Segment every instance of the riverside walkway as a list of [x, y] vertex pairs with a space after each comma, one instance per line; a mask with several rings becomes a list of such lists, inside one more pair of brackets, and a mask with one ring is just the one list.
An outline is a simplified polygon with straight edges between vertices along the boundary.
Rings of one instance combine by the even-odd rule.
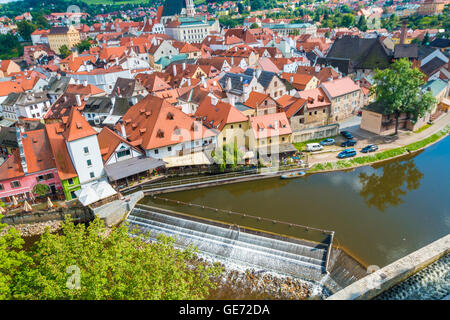
[[217, 185], [248, 181], [277, 177], [289, 172], [301, 170], [307, 171], [308, 167], [295, 165], [295, 166], [272, 167], [266, 168], [258, 168], [235, 172], [205, 176], [200, 177], [183, 179], [171, 181], [156, 183], [140, 186], [139, 189], [143, 191], [145, 195], [151, 195], [161, 193], [172, 192], [205, 187]]

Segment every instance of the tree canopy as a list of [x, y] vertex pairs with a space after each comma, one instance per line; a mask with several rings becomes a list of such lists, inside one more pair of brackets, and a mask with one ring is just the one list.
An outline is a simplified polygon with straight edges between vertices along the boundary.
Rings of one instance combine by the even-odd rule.
[[194, 248], [188, 248], [184, 250], [174, 249], [174, 239], [161, 236], [157, 242], [147, 243], [139, 237], [129, 237], [128, 227], [124, 225], [114, 228], [108, 233], [102, 221], [97, 217], [87, 228], [84, 224], [75, 225], [69, 218], [63, 223], [62, 234], [51, 234], [47, 230], [28, 252], [22, 249], [24, 241], [13, 227], [6, 233], [2, 234], [5, 225], [0, 225], [0, 275], [0, 299], [179, 299], [202, 299], [208, 294], [210, 289], [215, 287], [214, 277], [218, 276], [222, 270], [220, 266], [196, 263]]
[[398, 120], [401, 113], [409, 113], [412, 117], [412, 121], [417, 121], [418, 118], [424, 116], [426, 112], [436, 102], [431, 92], [422, 92], [421, 88], [425, 83], [426, 76], [418, 69], [412, 67], [412, 63], [408, 59], [404, 58], [395, 61], [389, 68], [382, 70], [377, 70], [374, 76], [375, 84], [370, 90], [376, 95], [376, 102], [383, 105], [386, 114], [395, 114], [396, 121], [395, 130], [395, 135], [398, 131]]

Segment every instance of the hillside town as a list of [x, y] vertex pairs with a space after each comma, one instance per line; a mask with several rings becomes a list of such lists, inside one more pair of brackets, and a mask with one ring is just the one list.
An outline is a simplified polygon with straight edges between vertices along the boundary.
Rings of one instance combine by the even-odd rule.
[[[436, 102], [417, 122], [403, 113], [397, 128], [414, 131], [445, 114], [449, 106], [448, 92], [450, 72], [449, 55], [450, 42], [439, 29], [410, 29], [405, 21], [397, 31], [379, 27], [381, 16], [394, 12], [402, 18], [408, 10], [420, 15], [440, 15], [449, 1], [441, 0], [416, 1], [417, 4], [400, 5], [396, 2], [382, 10], [383, 0], [359, 9], [356, 16], [367, 21], [366, 27], [325, 27], [305, 15], [302, 22], [265, 17], [269, 10], [251, 11], [240, 26], [226, 27], [219, 17], [239, 15], [238, 2], [210, 3], [195, 6], [192, 0], [167, 0], [159, 6], [91, 16], [82, 12], [53, 12], [45, 16], [49, 27], [35, 29], [30, 35], [30, 44], [23, 46], [23, 56], [1, 60], [0, 113], [0, 200], [5, 204], [35, 201], [37, 183], [59, 200], [70, 201], [77, 200], [86, 205], [113, 198], [124, 189], [178, 172], [217, 166], [217, 155], [223, 150], [239, 155], [241, 166], [269, 166], [298, 162], [302, 143], [338, 136], [343, 124], [354, 122], [357, 128], [376, 135], [393, 134], [395, 125], [394, 116], [387, 114], [376, 100], [373, 91], [375, 70], [388, 68], [394, 61], [406, 58], [423, 73], [426, 80], [423, 90], [432, 92]], [[17, 24], [34, 21], [32, 15], [26, 12], [13, 18], [2, 17], [2, 34], [19, 34]], [[283, 7], [314, 9], [314, 5], [289, 0]], [[327, 6], [334, 9], [338, 2], [330, 1]], [[365, 1], [348, 1], [352, 6]]]
[[[160, 309], [168, 319], [243, 316], [229, 300], [245, 300], [246, 315], [282, 319], [281, 312], [298, 313], [298, 304], [273, 306], [270, 300], [450, 300], [450, 198], [445, 196], [450, 188], [450, 111], [450, 0], [51, 0], [6, 0], [0, 2], [0, 300], [179, 300]], [[213, 308], [201, 305], [202, 300], [221, 300]]]

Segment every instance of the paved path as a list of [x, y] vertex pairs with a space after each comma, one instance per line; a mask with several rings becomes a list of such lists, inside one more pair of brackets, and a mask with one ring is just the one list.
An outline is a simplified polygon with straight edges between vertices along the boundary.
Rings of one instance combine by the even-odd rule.
[[[367, 155], [359, 152], [363, 147], [369, 144], [377, 144], [379, 148], [378, 152], [400, 147], [407, 145], [416, 141], [421, 140], [438, 132], [450, 124], [450, 113], [447, 113], [436, 121], [435, 121], [433, 125], [419, 133], [415, 133], [411, 131], [399, 130], [398, 137], [380, 136], [370, 132], [360, 129], [359, 125], [355, 126], [353, 124], [357, 121], [353, 117], [343, 124], [349, 125], [344, 130], [350, 131], [356, 139], [357, 143], [354, 147], [358, 153], [356, 157]], [[336, 140], [338, 146], [325, 146], [323, 150], [330, 150], [330, 152], [315, 154], [308, 154], [310, 164], [314, 164], [324, 162], [336, 161], [338, 152], [345, 149], [340, 147], [341, 142], [347, 140], [339, 135]], [[340, 151], [335, 151], [337, 147]]]

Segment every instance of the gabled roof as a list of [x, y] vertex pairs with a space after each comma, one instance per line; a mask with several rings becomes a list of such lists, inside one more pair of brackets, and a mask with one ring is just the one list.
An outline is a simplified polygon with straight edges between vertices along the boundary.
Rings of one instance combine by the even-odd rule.
[[154, 74], [139, 74], [134, 78], [138, 81], [139, 81], [142, 86], [150, 93], [158, 91], [167, 90], [173, 89], [164, 81], [164, 80], [157, 75], [158, 74], [152, 73]]
[[76, 177], [77, 175], [76, 171], [73, 165], [72, 161], [68, 152], [64, 137], [62, 134], [64, 131], [64, 125], [59, 122], [44, 125], [48, 137], [51, 149], [58, 173], [58, 175], [61, 180], [65, 180]]
[[211, 128], [217, 129], [221, 132], [225, 125], [233, 123], [244, 122], [249, 119], [237, 109], [231, 105], [225, 102], [219, 101], [214, 106], [212, 103], [212, 99], [208, 96], [202, 102], [197, 109], [195, 113], [195, 117], [201, 120], [206, 127]]
[[[381, 42], [379, 38], [362, 38], [350, 36], [345, 36], [336, 39], [329, 51], [327, 55], [327, 58], [333, 66], [331, 58], [336, 59], [343, 59], [350, 60], [355, 69], [373, 69], [377, 68], [382, 69], [389, 66], [392, 54]], [[344, 71], [340, 69], [342, 72], [349, 73]]]
[[394, 48], [394, 58], [396, 59], [405, 58], [413, 58], [417, 59], [418, 57], [418, 48], [417, 44], [396, 44]]
[[337, 97], [353, 92], [357, 90], [360, 90], [360, 88], [352, 79], [348, 77], [345, 77], [340, 79], [336, 79], [322, 83], [322, 85], [321, 85], [325, 90], [332, 98]]
[[127, 137], [131, 142], [131, 144], [135, 146], [139, 145], [146, 150], [177, 144], [181, 142], [190, 141], [197, 139], [214, 136], [218, 133], [206, 129], [203, 125], [195, 124], [193, 119], [177, 108], [173, 106], [163, 99], [152, 95], [147, 95], [146, 97], [130, 108], [123, 118]]
[[[262, 70], [256, 70], [251, 68], [247, 68], [244, 73], [248, 76], [251, 76], [255, 75], [257, 77], [257, 81], [265, 88], [263, 89], [267, 89], [271, 82], [274, 77], [278, 76], [273, 72], [266, 71]], [[260, 71], [259, 76], [258, 75], [258, 71], [259, 73]]]
[[108, 161], [111, 156], [115, 151], [120, 144], [123, 143], [134, 149], [135, 149], [128, 141], [118, 134], [107, 127], [103, 127], [97, 137], [102, 158], [105, 163]]
[[243, 104], [253, 109], [256, 109], [264, 100], [269, 99], [275, 101], [275, 100], [271, 98], [268, 94], [260, 93], [261, 92], [251, 91], [248, 98]]
[[256, 116], [250, 118], [250, 123], [253, 133], [257, 139], [279, 136], [293, 133], [285, 113], [281, 112], [264, 115]]
[[313, 89], [302, 91], [298, 93], [301, 98], [306, 100], [307, 102], [306, 108], [309, 109], [317, 108], [322, 107], [326, 107], [331, 106], [331, 103], [327, 96], [322, 88], [317, 88]]
[[64, 138], [69, 142], [80, 139], [97, 134], [97, 132], [91, 127], [87, 121], [82, 115], [76, 108], [71, 108], [70, 114], [66, 124], [65, 129], [63, 133]]
[[56, 167], [51, 150], [50, 144], [44, 129], [29, 131], [22, 134], [22, 140], [24, 153], [27, 166], [27, 172], [30, 173], [37, 172], [49, 169]]

